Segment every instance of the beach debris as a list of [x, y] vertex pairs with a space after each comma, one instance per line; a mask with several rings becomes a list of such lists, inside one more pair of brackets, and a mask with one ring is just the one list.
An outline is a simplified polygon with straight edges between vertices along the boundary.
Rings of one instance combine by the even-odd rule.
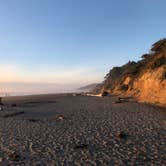
[[81, 96], [83, 94], [79, 93], [75, 93], [71, 95], [75, 96], [73, 97], [77, 96]]
[[52, 103], [56, 103], [58, 101], [31, 101], [29, 102], [24, 103], [27, 104], [43, 104]]
[[16, 105], [15, 103], [10, 106], [12, 107], [17, 107], [17, 103]]
[[30, 122], [39, 122], [41, 120], [39, 119], [26, 119]]
[[3, 160], [2, 156], [1, 158], [0, 156], [0, 162], [4, 161]]
[[113, 103], [117, 104], [122, 103], [122, 101], [118, 100]]
[[1, 105], [0, 107], [0, 111], [3, 111], [3, 107]]
[[2, 99], [4, 98], [0, 97], [0, 105], [4, 105], [2, 101]]
[[126, 139], [128, 135], [124, 132], [122, 130], [121, 132], [117, 132], [116, 137], [120, 139]]
[[0, 111], [3, 111], [3, 107], [4, 105], [2, 101], [2, 97], [0, 97]]
[[29, 151], [32, 153], [34, 153], [33, 148], [33, 144], [34, 143], [30, 142], [29, 147]]
[[26, 113], [23, 111], [19, 111], [21, 112], [16, 112], [9, 114], [7, 114], [2, 116], [3, 118], [7, 118], [19, 115]]
[[61, 115], [60, 116], [59, 115], [57, 119], [60, 120], [60, 121], [65, 119], [65, 117]]
[[119, 103], [128, 102], [129, 101], [129, 97], [118, 97], [118, 99], [113, 103], [117, 104]]
[[106, 91], [103, 91], [101, 95], [103, 97], [105, 97], [109, 95], [110, 94]]
[[164, 120], [163, 123], [164, 128], [166, 128], [166, 120]]
[[102, 97], [102, 94], [101, 93], [97, 94], [87, 93], [86, 96], [95, 97]]
[[76, 149], [87, 149], [88, 147], [88, 145], [86, 144], [79, 144], [81, 145], [77, 145], [73, 148]]
[[119, 97], [118, 100], [124, 102], [129, 102], [131, 98], [132, 99], [131, 97]]
[[8, 156], [11, 161], [19, 161], [21, 158], [21, 156], [15, 151], [8, 153]]

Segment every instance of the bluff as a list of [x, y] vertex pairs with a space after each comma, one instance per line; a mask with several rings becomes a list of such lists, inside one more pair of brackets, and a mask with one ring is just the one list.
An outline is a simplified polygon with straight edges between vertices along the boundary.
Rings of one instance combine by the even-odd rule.
[[124, 65], [120, 67], [115, 67], [111, 69], [109, 73], [105, 76], [104, 80], [101, 84], [97, 86], [93, 92], [97, 93], [101, 93], [106, 92], [112, 94], [118, 94], [126, 96], [132, 96], [136, 98], [140, 101], [145, 102], [157, 104], [166, 105], [166, 39], [162, 39], [157, 42], [153, 44], [151, 49], [149, 53], [142, 55], [140, 60], [138, 62], [130, 61]]

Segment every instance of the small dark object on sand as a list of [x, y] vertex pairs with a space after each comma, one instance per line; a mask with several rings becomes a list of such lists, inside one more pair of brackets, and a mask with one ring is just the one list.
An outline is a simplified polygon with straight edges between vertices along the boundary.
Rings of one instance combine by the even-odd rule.
[[37, 119], [28, 119], [29, 122], [39, 122], [41, 120]]
[[13, 104], [10, 106], [14, 107], [17, 107], [17, 104]]
[[4, 115], [3, 118], [7, 118], [15, 116], [26, 113], [23, 111], [19, 111], [21, 112], [17, 112], [9, 114]]
[[123, 97], [118, 97], [118, 98], [115, 102], [115, 104], [126, 102], [130, 101], [129, 100], [129, 98], [125, 97], [127, 98]]
[[24, 103], [27, 104], [52, 104], [53, 102], [53, 104], [58, 102], [56, 101], [31, 101], [29, 102]]
[[2, 97], [0, 97], [0, 106], [3, 106], [4, 105], [2, 101]]
[[3, 107], [4, 105], [2, 101], [2, 97], [0, 97], [0, 111], [3, 111]]
[[123, 132], [118, 132], [116, 135], [117, 138], [122, 139], [126, 139], [128, 135]]
[[0, 107], [0, 111], [3, 111], [3, 107], [1, 105]]
[[114, 102], [116, 103], [114, 104], [122, 103], [122, 101], [118, 100]]
[[108, 96], [110, 94], [106, 91], [103, 91], [101, 95], [103, 97]]
[[130, 97], [119, 97], [118, 100], [124, 102], [129, 102]]
[[83, 94], [79, 93], [76, 93], [72, 95], [75, 97], [76, 96], [81, 96]]
[[57, 120], [61, 120], [59, 121], [66, 119], [64, 116], [61, 115], [57, 117]]
[[76, 149], [87, 149], [88, 147], [88, 145], [86, 144], [79, 144], [81, 145], [77, 145], [73, 148]]
[[13, 161], [18, 161], [22, 158], [21, 157], [17, 152], [13, 152], [8, 154], [10, 160]]

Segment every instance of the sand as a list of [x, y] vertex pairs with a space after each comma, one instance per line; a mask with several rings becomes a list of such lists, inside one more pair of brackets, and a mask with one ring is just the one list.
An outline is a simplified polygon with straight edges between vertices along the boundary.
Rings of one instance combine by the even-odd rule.
[[121, 103], [116, 103], [117, 97], [106, 97], [102, 98], [98, 97], [82, 96], [72, 96], [71, 94], [65, 95], [43, 95], [23, 97], [9, 97], [4, 99], [3, 102], [5, 103], [4, 110], [0, 112], [0, 165], [72, 165], [81, 165], [85, 166], [98, 165], [160, 165], [166, 165], [166, 109], [159, 107], [146, 104], [141, 104], [134, 101], [125, 101]]

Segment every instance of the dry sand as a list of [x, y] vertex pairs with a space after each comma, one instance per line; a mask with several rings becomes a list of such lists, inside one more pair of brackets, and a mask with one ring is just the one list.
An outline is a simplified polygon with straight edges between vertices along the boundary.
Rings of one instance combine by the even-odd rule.
[[85, 96], [73, 96], [69, 94], [67, 95], [46, 95], [23, 97], [10, 97], [4, 99], [5, 106], [3, 111], [0, 112], [0, 165], [72, 165], [84, 165], [82, 166], [101, 165], [157, 165], [162, 166], [166, 165], [166, 109], [146, 104], [142, 104], [132, 101], [119, 103], [115, 103], [116, 97], [104, 97], [104, 98]]

